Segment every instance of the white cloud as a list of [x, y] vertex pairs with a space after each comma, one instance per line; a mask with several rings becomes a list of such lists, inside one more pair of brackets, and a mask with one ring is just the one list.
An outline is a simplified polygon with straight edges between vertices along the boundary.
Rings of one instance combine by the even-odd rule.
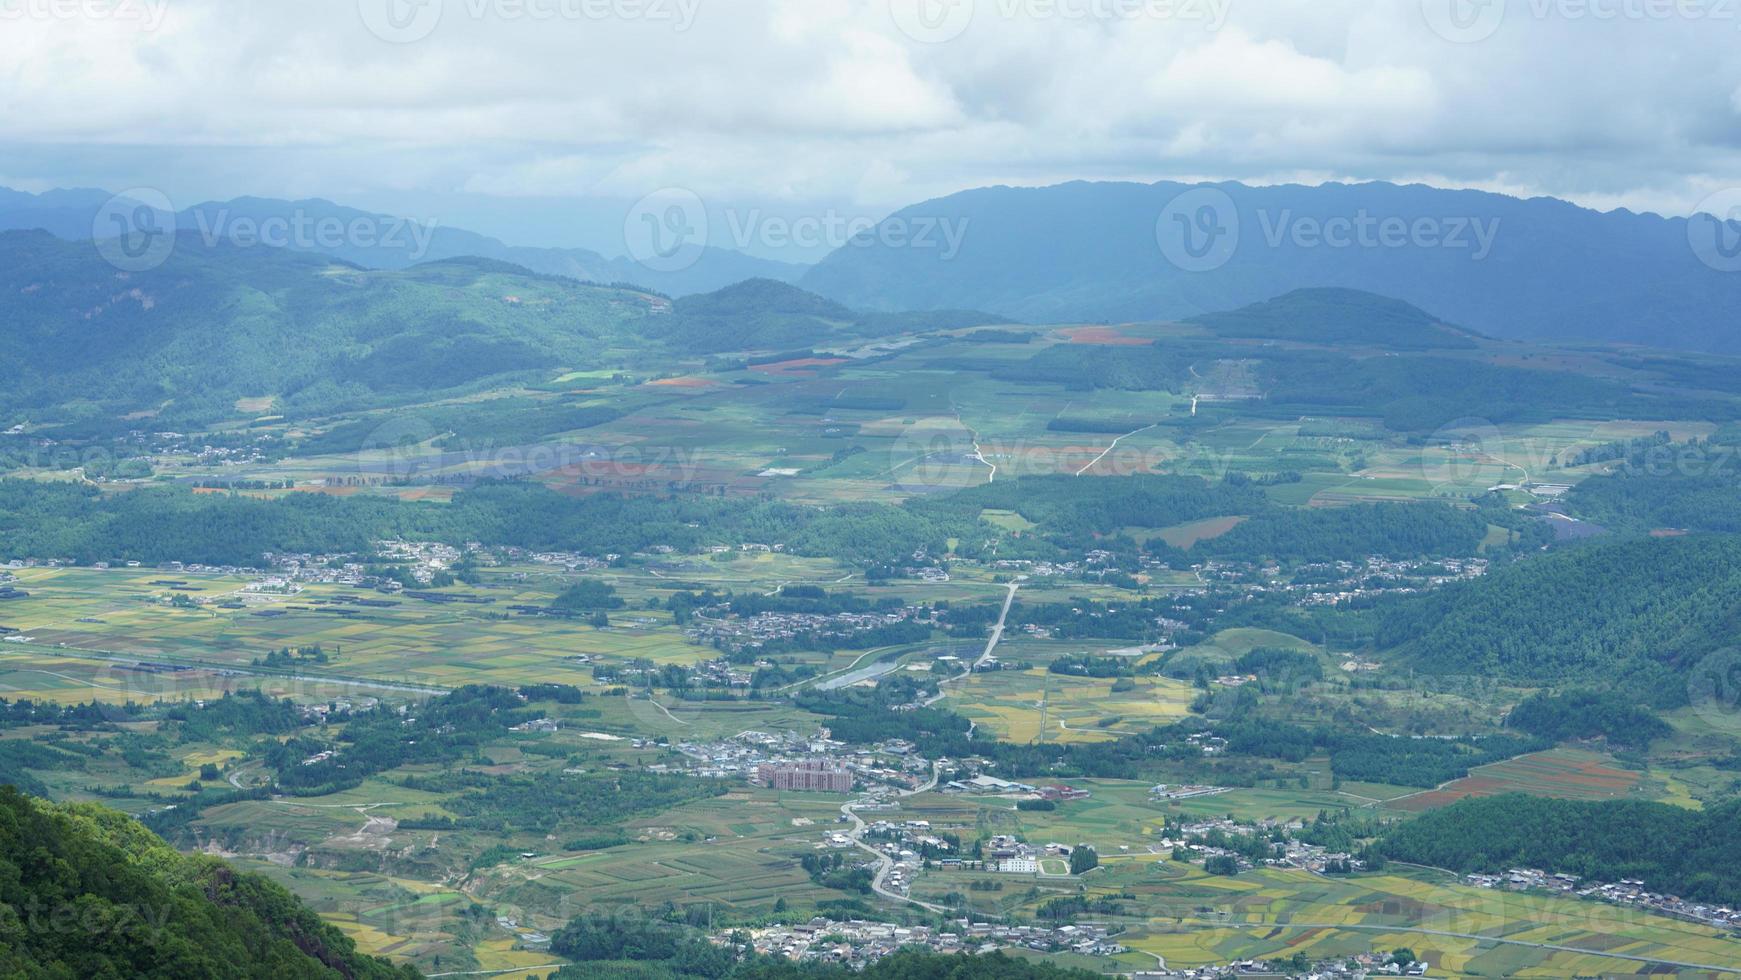
[[[441, 0], [441, 20], [424, 39], [395, 45], [370, 33], [358, 6], [404, 0], [321, 0], [239, 4], [229, 0], [106, 0], [117, 4], [167, 3], [157, 29], [116, 15], [94, 20], [31, 15], [0, 21], [0, 155], [19, 185], [158, 182], [179, 195], [425, 192], [513, 197], [634, 197], [660, 186], [690, 186], [713, 199], [831, 203], [872, 212], [986, 182], [1037, 183], [1073, 178], [1395, 178], [1553, 194], [1598, 205], [1685, 211], [1716, 187], [1741, 185], [1741, 52], [1735, 24], [1685, 19], [1604, 21], [1515, 0], [1496, 34], [1477, 43], [1451, 43], [1430, 30], [1419, 0], [1132, 0], [980, 0], [959, 38], [928, 44], [903, 34], [887, 0]], [[29, 0], [0, 0], [0, 11], [28, 10]]]

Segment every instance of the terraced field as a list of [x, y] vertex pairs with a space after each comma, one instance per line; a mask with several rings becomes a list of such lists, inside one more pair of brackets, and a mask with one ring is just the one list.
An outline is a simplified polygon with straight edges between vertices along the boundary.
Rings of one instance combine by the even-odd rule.
[[[1069, 743], [1107, 741], [1184, 717], [1195, 694], [1188, 684], [1166, 678], [1140, 678], [1134, 691], [1112, 692], [1113, 681], [1053, 674], [1041, 667], [1028, 670], [976, 674], [951, 690], [951, 706], [1007, 741]], [[1021, 645], [1015, 643], [1004, 656], [1020, 656]]]
[[1386, 808], [1413, 813], [1437, 808], [1467, 797], [1483, 797], [1515, 792], [1569, 799], [1594, 800], [1633, 798], [1654, 798], [1644, 772], [1617, 768], [1612, 759], [1598, 753], [1570, 748], [1557, 748], [1478, 768], [1467, 777], [1432, 791], [1389, 801]]
[[1642, 973], [1710, 975], [1710, 967], [1741, 974], [1741, 948], [1709, 929], [1605, 904], [1465, 887], [1424, 876], [1384, 875], [1341, 881], [1300, 872], [1264, 871], [1217, 879], [1179, 866], [1156, 866], [1148, 859], [1112, 860], [1106, 882], [1096, 882], [1096, 890], [1117, 886], [1138, 893], [1146, 923], [1135, 928], [1127, 944], [1178, 969], [1252, 956], [1287, 956], [1298, 950], [1315, 959], [1374, 949], [1410, 948], [1435, 967], [1435, 975], [1560, 977]]

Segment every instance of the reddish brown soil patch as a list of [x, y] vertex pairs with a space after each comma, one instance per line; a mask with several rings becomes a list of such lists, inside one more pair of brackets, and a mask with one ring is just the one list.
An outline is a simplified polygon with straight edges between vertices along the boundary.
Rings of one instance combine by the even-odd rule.
[[809, 374], [816, 369], [831, 367], [846, 363], [846, 359], [838, 358], [833, 359], [806, 358], [767, 364], [750, 366], [749, 371], [772, 375]]
[[1411, 812], [1421, 812], [1445, 806], [1467, 797], [1487, 797], [1511, 793], [1524, 793], [1544, 797], [1581, 800], [1623, 799], [1641, 781], [1639, 774], [1613, 768], [1593, 760], [1572, 759], [1550, 752], [1528, 755], [1486, 767], [1438, 790], [1412, 796], [1389, 804], [1389, 808]]
[[1129, 336], [1109, 327], [1083, 327], [1064, 331], [1064, 336], [1073, 344], [1108, 346], [1151, 346], [1154, 340]]

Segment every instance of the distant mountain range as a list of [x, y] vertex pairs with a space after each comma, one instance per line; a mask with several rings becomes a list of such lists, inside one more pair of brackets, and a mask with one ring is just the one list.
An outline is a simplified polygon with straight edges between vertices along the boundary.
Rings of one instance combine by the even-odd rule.
[[[1253, 187], [1237, 184], [1076, 183], [1043, 188], [995, 187], [969, 191], [906, 208], [814, 267], [779, 263], [724, 249], [705, 248], [691, 266], [675, 271], [581, 249], [523, 248], [463, 229], [426, 226], [329, 202], [245, 198], [157, 215], [159, 222], [206, 241], [230, 242], [270, 223], [300, 222], [287, 246], [374, 269], [401, 270], [423, 262], [479, 256], [540, 273], [599, 283], [624, 283], [678, 297], [707, 293], [750, 279], [795, 284], [857, 311], [976, 310], [1023, 322], [1179, 320], [1240, 308], [1298, 289], [1343, 288], [1388, 296], [1433, 311], [1450, 324], [1501, 339], [1629, 344], [1728, 353], [1741, 352], [1741, 223], [1588, 210], [1559, 200], [1388, 184]], [[63, 190], [34, 195], [0, 189], [0, 230], [40, 228], [69, 241], [88, 240], [111, 195], [101, 190]]]
[[[1252, 187], [1236, 183], [1201, 185], [1080, 182], [1042, 188], [995, 187], [969, 191], [906, 208], [887, 219], [882, 230], [830, 255], [800, 281], [802, 287], [860, 309], [975, 308], [1034, 322], [1173, 320], [1239, 307], [1303, 287], [1345, 287], [1391, 296], [1432, 311], [1457, 325], [1499, 338], [1624, 343], [1721, 352], [1741, 352], [1741, 270], [1741, 242], [1741, 225], [1616, 211], [1603, 214], [1554, 199], [1525, 200], [1491, 193], [1388, 184]], [[934, 225], [955, 228], [959, 248], [924, 247], [915, 230]]]
[[[160, 226], [198, 235], [205, 243], [224, 241], [249, 245], [256, 234], [266, 243], [319, 254], [374, 269], [399, 270], [421, 263], [460, 257], [480, 257], [510, 263], [537, 273], [601, 283], [627, 283], [673, 296], [709, 292], [752, 277], [795, 283], [809, 267], [759, 258], [731, 250], [710, 247], [699, 252], [694, 262], [681, 269], [651, 268], [627, 257], [609, 258], [587, 249], [520, 247], [464, 229], [425, 224], [314, 199], [295, 201], [249, 197], [223, 202], [208, 202], [174, 213], [157, 211]], [[69, 241], [91, 240], [95, 225], [100, 233], [104, 208], [115, 198], [110, 192], [89, 189], [56, 190], [38, 196], [0, 188], [0, 231], [41, 229]], [[264, 235], [259, 231], [277, 221]]]

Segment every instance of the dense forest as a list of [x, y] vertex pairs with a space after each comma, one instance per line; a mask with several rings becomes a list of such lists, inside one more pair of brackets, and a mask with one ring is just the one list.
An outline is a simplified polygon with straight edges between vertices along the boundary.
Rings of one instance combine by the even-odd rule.
[[1578, 739], [1603, 738], [1615, 746], [1638, 749], [1647, 748], [1652, 740], [1670, 735], [1672, 728], [1629, 696], [1615, 691], [1572, 690], [1558, 693], [1543, 692], [1532, 696], [1518, 705], [1507, 718], [1507, 726], [1557, 742]]
[[163, 266], [129, 275], [128, 289], [116, 289], [114, 272], [95, 251], [39, 232], [0, 233], [0, 318], [10, 326], [0, 338], [0, 406], [66, 422], [149, 409], [161, 424], [182, 428], [234, 417], [236, 399], [273, 394], [282, 412], [300, 416], [389, 404], [398, 398], [471, 388], [511, 378], [545, 380], [558, 365], [591, 365], [604, 349], [603, 336], [621, 336], [654, 299], [644, 292], [582, 284], [483, 259], [450, 259], [396, 272], [369, 270], [292, 249], [210, 246], [185, 233]]
[[648, 316], [634, 323], [634, 332], [684, 351], [710, 354], [751, 350], [791, 350], [832, 338], [877, 337], [905, 332], [955, 329], [1009, 322], [1007, 317], [971, 311], [890, 312], [862, 314], [786, 283], [764, 278], [745, 280], [710, 293], [684, 296], [676, 300], [669, 312]]
[[1441, 324], [1437, 318], [1404, 301], [1348, 289], [1316, 288], [1293, 291], [1277, 298], [1230, 311], [1205, 314], [1189, 319], [1223, 337], [1297, 341], [1330, 346], [1371, 345], [1391, 350], [1474, 349], [1474, 334]]
[[56, 807], [0, 787], [0, 922], [0, 975], [22, 978], [236, 978], [334, 980], [380, 980], [417, 977], [416, 971], [359, 955], [350, 939], [318, 918], [286, 890], [257, 875], [239, 873], [216, 859], [178, 854], [126, 814], [88, 805]]
[[265, 553], [372, 554], [374, 541], [397, 538], [574, 551], [591, 554], [630, 553], [661, 545], [688, 550], [715, 543], [785, 543], [797, 553], [834, 556], [850, 561], [899, 560], [925, 548], [941, 553], [948, 529], [905, 508], [866, 504], [831, 509], [696, 496], [661, 498], [599, 494], [576, 498], [528, 483], [487, 483], [459, 492], [450, 506], [430, 506], [381, 498], [297, 494], [274, 500], [164, 488], [105, 495], [90, 486], [0, 480], [0, 535], [7, 558], [63, 558], [85, 563], [108, 560], [258, 565]]
[[1267, 509], [1219, 537], [1201, 542], [1191, 550], [1192, 557], [1265, 557], [1285, 561], [1353, 561], [1376, 555], [1400, 559], [1420, 557], [1467, 557], [1475, 554], [1487, 533], [1489, 521], [1487, 512], [1439, 503], [1401, 504], [1384, 503], [1343, 507], [1296, 510]]
[[1666, 804], [1634, 801], [1584, 802], [1509, 795], [1494, 798], [1465, 800], [1398, 826], [1381, 839], [1380, 850], [1392, 859], [1468, 872], [1532, 867], [1606, 883], [1638, 878], [1654, 890], [1690, 899], [1733, 904], [1741, 903], [1741, 801], [1700, 812]]
[[1732, 636], [1741, 608], [1741, 538], [1711, 537], [1626, 540], [1582, 545], [1498, 568], [1479, 580], [1450, 585], [1386, 609], [1377, 632], [1377, 645], [1403, 653], [1426, 671], [1476, 674], [1548, 684], [1585, 679], [1634, 683], [1637, 688], [1684, 696], [1685, 684], [1660, 683], [1668, 672], [1686, 669]]
[[[1237, 472], [1216, 483], [1191, 476], [1141, 475], [1118, 479], [1077, 480], [1067, 477], [1023, 477], [911, 502], [905, 509], [957, 529], [987, 510], [1011, 510], [1038, 526], [1034, 534], [1064, 553], [1090, 549], [1135, 552], [1135, 541], [1122, 535], [1133, 529], [1162, 529], [1212, 517], [1244, 516], [1250, 518], [1222, 536], [1197, 543], [1188, 554], [1171, 549], [1158, 539], [1150, 541], [1149, 552], [1181, 561], [1199, 561], [1205, 558], [1274, 559], [1286, 562], [1358, 559], [1373, 555], [1406, 558], [1422, 556], [1467, 556], [1476, 553], [1491, 524], [1520, 525], [1517, 515], [1500, 506], [1458, 507], [1441, 503], [1357, 505], [1343, 508], [1299, 509], [1274, 504], [1257, 481]], [[999, 554], [1013, 552], [1007, 544]]]
[[1652, 440], [1639, 440], [1625, 446], [1621, 463], [1610, 474], [1591, 478], [1578, 484], [1568, 496], [1567, 505], [1577, 516], [1607, 527], [1633, 531], [1673, 530], [1741, 533], [1741, 446], [1715, 438], [1684, 444], [1667, 444]]
[[[793, 553], [882, 567], [909, 564], [917, 553], [941, 558], [953, 538], [970, 554], [1001, 533], [980, 519], [984, 510], [1013, 510], [1039, 526], [1038, 537], [1005, 541], [1000, 554], [1107, 549], [1133, 562], [1141, 551], [1125, 530], [1163, 528], [1209, 517], [1240, 515], [1251, 517], [1225, 536], [1198, 544], [1189, 559], [1212, 557], [1297, 561], [1384, 556], [1471, 555], [1493, 523], [1517, 523], [1516, 515], [1491, 507], [1473, 509], [1436, 503], [1363, 505], [1334, 509], [1293, 509], [1274, 505], [1254, 482], [1237, 475], [1214, 485], [1195, 477], [1149, 476], [1085, 481], [1050, 477], [1010, 480], [895, 506], [866, 503], [819, 507], [691, 494], [666, 496], [566, 495], [529, 482], [485, 482], [456, 493], [450, 505], [438, 506], [371, 496], [196, 494], [184, 488], [158, 487], [107, 494], [89, 485], [0, 480], [0, 558], [68, 559], [85, 564], [99, 561], [188, 562], [222, 565], [260, 565], [265, 553], [371, 554], [376, 540], [408, 539], [607, 554], [630, 554], [662, 546], [690, 552], [713, 544], [780, 544]], [[1149, 549], [1186, 561], [1156, 539]]]

